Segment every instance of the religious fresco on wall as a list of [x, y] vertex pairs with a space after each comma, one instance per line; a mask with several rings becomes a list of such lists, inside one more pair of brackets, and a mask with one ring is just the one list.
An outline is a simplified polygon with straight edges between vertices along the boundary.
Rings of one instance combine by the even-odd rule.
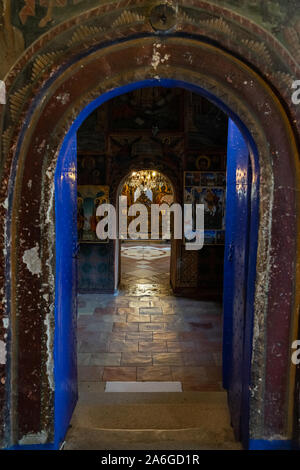
[[[4, 59], [0, 71], [1, 79], [26, 48], [41, 36], [57, 25], [64, 22], [93, 8], [109, 2], [94, 0], [7, 0], [0, 2], [0, 47], [0, 59]], [[294, 0], [216, 0], [212, 3], [218, 7], [230, 9], [269, 31], [280, 42], [288, 48], [299, 62], [300, 20], [299, 2]], [[126, 7], [118, 14], [112, 10], [108, 16], [102, 14], [96, 21], [101, 27], [108, 28], [113, 24], [119, 25], [123, 24], [122, 14], [126, 13], [148, 21], [149, 13], [149, 7], [145, 1], [145, 4], [134, 5]], [[215, 16], [200, 8], [196, 10], [188, 6], [180, 5], [178, 12], [180, 17], [185, 15], [192, 18], [197, 22], [210, 19], [214, 21]], [[259, 43], [251, 45], [253, 52], [260, 53]], [[230, 21], [226, 19], [223, 24], [229, 27]], [[245, 30], [242, 34], [247, 42], [248, 38]], [[66, 43], [60, 45], [65, 46]]]
[[221, 109], [200, 95], [192, 93], [188, 94], [188, 126], [187, 145], [189, 149], [214, 148], [226, 145], [228, 132], [228, 121], [227, 117]]
[[132, 159], [133, 155], [133, 151], [136, 143], [140, 142], [143, 138], [141, 136], [125, 135], [118, 135], [114, 136], [110, 135], [109, 138], [109, 154], [112, 155], [114, 165], [129, 165]]
[[11, 20], [13, 25], [22, 31], [26, 46], [29, 46], [32, 42], [51, 28], [56, 25], [77, 13], [80, 13], [88, 8], [98, 5], [100, 1], [94, 0], [7, 0], [11, 7]]
[[218, 153], [204, 154], [197, 152], [188, 152], [186, 158], [186, 168], [190, 170], [197, 171], [197, 170], [202, 171], [224, 171], [226, 167], [226, 154], [223, 152]]
[[[142, 204], [147, 208], [148, 214], [148, 230], [147, 234], [142, 234], [141, 238], [151, 238], [151, 208], [152, 204], [164, 204], [171, 205], [174, 200], [173, 188], [169, 180], [162, 174], [156, 171], [144, 170], [140, 171], [134, 171], [127, 177], [124, 183], [121, 194], [127, 198], [127, 206], [129, 209], [132, 204]], [[128, 222], [127, 227], [135, 218], [135, 216], [129, 217], [127, 219]], [[123, 233], [119, 234], [123, 239], [128, 236]], [[162, 233], [161, 218], [160, 220], [160, 233]], [[165, 215], [166, 211], [163, 209], [161, 214]], [[159, 238], [160, 234], [158, 232], [155, 237]], [[127, 210], [125, 210], [123, 215], [127, 215]]]
[[[131, 180], [131, 175], [127, 178], [124, 184], [121, 194], [127, 197], [128, 206], [136, 202], [139, 197], [144, 193], [146, 194], [153, 204], [161, 204], [165, 202], [169, 205], [173, 199], [173, 190], [171, 184], [161, 173], [154, 172], [159, 175], [159, 181], [156, 185], [153, 181], [150, 186], [144, 185], [137, 182], [136, 183]], [[145, 173], [148, 171], [146, 170], [142, 172], [133, 172], [136, 173]]]
[[225, 242], [225, 202], [226, 180], [226, 172], [210, 172], [190, 171], [185, 173], [184, 182], [184, 202], [187, 204], [192, 204], [193, 210], [191, 219], [188, 226], [191, 231], [195, 228], [196, 214], [196, 205], [200, 204], [204, 205], [204, 211], [205, 245], [223, 245]]
[[105, 203], [109, 203], [109, 186], [82, 185], [78, 185], [77, 192], [78, 190], [77, 199], [77, 225], [79, 242], [95, 242], [104, 243], [96, 237], [96, 226], [100, 219], [100, 218], [96, 216], [96, 211], [99, 205]]
[[212, 186], [222, 187], [226, 186], [226, 172], [209, 172], [191, 171], [189, 172], [185, 172], [185, 187], [194, 186]]
[[297, 9], [297, 0], [248, 0], [217, 0], [214, 2], [222, 6], [226, 4], [235, 10], [243, 13], [259, 22], [269, 25], [279, 25], [288, 23]]
[[155, 194], [154, 201], [155, 204], [168, 204], [169, 206], [174, 202], [174, 198], [171, 187], [169, 187], [169, 188], [166, 192], [162, 192], [164, 191]]
[[224, 229], [225, 199], [225, 194], [224, 189], [216, 188], [193, 188], [192, 194], [193, 196], [193, 204], [204, 204], [204, 221], [206, 229], [215, 229], [220, 230]]
[[11, 6], [8, 1], [5, 9], [3, 1], [0, 1], [0, 77], [4, 77], [4, 69], [7, 70], [11, 67], [20, 55], [21, 55], [25, 48], [25, 44], [23, 35], [20, 29], [15, 26], [12, 21], [12, 17]]
[[184, 140], [183, 135], [172, 135], [165, 133], [160, 134], [155, 137], [150, 133], [147, 135], [139, 136], [129, 132], [125, 133], [114, 134], [109, 136], [109, 146], [108, 153], [112, 159], [112, 171], [117, 168], [127, 168], [131, 169], [136, 164], [145, 168], [152, 168], [154, 158], [156, 159], [155, 166], [158, 171], [162, 171], [167, 166], [172, 171], [179, 171], [182, 167], [182, 162], [184, 151]]
[[114, 265], [114, 244], [112, 241], [105, 244], [83, 243], [80, 247], [80, 261], [78, 264], [78, 291], [82, 293], [87, 292], [92, 292], [101, 293], [114, 291], [114, 271], [112, 268]]
[[[37, 36], [45, 32], [45, 29], [55, 25], [76, 14], [79, 14], [89, 9], [99, 5], [99, 0], [11, 0], [11, 6], [13, 13], [13, 21], [16, 22], [16, 17], [19, 17], [20, 27], [22, 24], [25, 34], [28, 33], [29, 27], [25, 28], [26, 24], [30, 24], [32, 28], [37, 30], [33, 33]], [[215, 0], [214, 3], [223, 7], [228, 7], [260, 23], [272, 28], [287, 24], [292, 20], [297, 12], [298, 3], [297, 0], [274, 0], [270, 1], [264, 0]]]
[[104, 185], [106, 182], [106, 146], [105, 123], [106, 118], [105, 107], [101, 106], [89, 115], [77, 131], [78, 167], [78, 185]]
[[[165, 203], [170, 205], [174, 200], [173, 187], [176, 194], [176, 202], [190, 202], [195, 207], [195, 202], [203, 203], [206, 209], [205, 218], [206, 225], [205, 236], [205, 249], [198, 253], [198, 261], [194, 263], [193, 276], [198, 279], [200, 270], [210, 273], [210, 279], [216, 281], [219, 255], [224, 249], [225, 234], [223, 221], [225, 208], [226, 160], [226, 145], [207, 146], [202, 144], [190, 149], [188, 135], [193, 131], [197, 131], [195, 120], [198, 112], [203, 115], [214, 106], [204, 102], [205, 98], [193, 99], [188, 91], [179, 88], [180, 102], [184, 104], [182, 117], [184, 124], [181, 132], [167, 129], [163, 130], [150, 126], [146, 129], [137, 129], [133, 126], [124, 125], [124, 129], [112, 131], [109, 122], [111, 100], [101, 106], [90, 115], [77, 132], [78, 152], [78, 168], [79, 194], [82, 186], [108, 184], [110, 191], [110, 200], [114, 203], [120, 189], [119, 184], [124, 181], [122, 194], [127, 196], [128, 208], [135, 202], [141, 202], [150, 208], [153, 203], [160, 204]], [[83, 202], [79, 200], [79, 228], [81, 232], [79, 236], [80, 246], [80, 268], [82, 272], [79, 285], [87, 288], [95, 284], [97, 275], [102, 283], [102, 274], [98, 272], [94, 257], [90, 257], [90, 251], [97, 249], [95, 231], [94, 203], [95, 195], [93, 191], [88, 206], [88, 216], [84, 215]], [[147, 188], [139, 191], [129, 181], [131, 175], [145, 169], [153, 173], [161, 173], [166, 176], [166, 184], [160, 184], [159, 188]], [[104, 151], [99, 151], [99, 142], [94, 138], [104, 134]], [[148, 229], [148, 237], [151, 230], [151, 222], [149, 209]], [[158, 238], [162, 236], [162, 227], [160, 222]], [[193, 110], [186, 103], [196, 103]], [[113, 263], [108, 269], [113, 273]], [[97, 180], [101, 175], [107, 179]], [[227, 123], [227, 118], [224, 114], [222, 118]], [[209, 127], [209, 120], [205, 120], [206, 126]], [[102, 250], [104, 246], [99, 244], [98, 249]], [[181, 192], [184, 185], [185, 197]], [[125, 238], [125, 233], [121, 233], [121, 238]], [[135, 217], [128, 219], [129, 224]], [[106, 246], [110, 250], [110, 241]], [[101, 108], [103, 113], [99, 114]], [[85, 268], [81, 269], [82, 264]]]
[[[200, 150], [191, 150], [188, 146], [187, 132], [161, 131], [150, 126], [139, 133], [130, 123], [133, 119], [125, 119], [124, 129], [112, 133], [110, 122], [112, 112], [109, 107], [116, 108], [117, 100], [110, 100], [106, 107], [100, 107], [91, 114], [78, 131], [78, 152], [78, 171], [79, 185], [85, 185], [110, 184], [111, 194], [115, 194], [120, 176], [126, 171], [135, 171], [142, 168], [164, 173], [166, 169], [173, 174], [180, 175], [180, 185], [184, 175], [184, 199], [195, 207], [196, 203], [205, 205], [205, 225], [210, 234], [206, 236], [206, 244], [223, 244], [224, 238], [224, 224], [226, 173], [226, 145], [217, 144], [214, 151], [209, 145], [207, 153], [202, 153], [200, 144]], [[186, 101], [191, 106], [185, 107], [186, 111], [179, 119], [188, 121], [187, 129], [192, 130], [197, 128], [197, 116], [210, 116], [210, 120], [214, 122], [215, 106], [203, 98], [181, 89], [175, 89], [180, 105]], [[172, 191], [170, 186], [153, 192], [150, 199], [156, 203], [169, 202]], [[89, 144], [98, 150], [100, 145], [94, 139], [97, 134], [104, 135], [104, 153], [98, 155], [88, 150]], [[129, 204], [135, 201], [135, 192], [125, 181], [123, 193], [127, 195]], [[152, 89], [150, 94], [139, 95], [139, 102], [146, 106], [150, 97], [154, 97]], [[219, 120], [224, 122], [227, 130], [227, 117], [222, 112]], [[204, 121], [203, 135], [209, 126], [209, 119]], [[86, 220], [90, 220], [93, 213], [89, 213]], [[163, 117], [166, 110], [163, 105], [162, 110]], [[168, 104], [172, 109], [172, 98]], [[102, 115], [98, 113], [102, 109]], [[90, 239], [94, 237], [89, 234]], [[157, 87], [156, 92], [161, 88]]]
[[97, 154], [80, 153], [79, 150], [77, 159], [78, 161], [78, 185], [87, 185], [89, 184], [94, 185], [105, 184], [106, 180], [106, 155], [104, 154], [99, 155]]
[[80, 127], [77, 132], [78, 150], [86, 151], [99, 152], [104, 152], [106, 143], [105, 140], [105, 119], [106, 115], [104, 106], [101, 106], [88, 116], [88, 117]]
[[[230, 9], [265, 29], [270, 33], [281, 43], [288, 48], [298, 62], [300, 62], [300, 54], [299, 50], [300, 38], [300, 9], [298, 0], [214, 0], [213, 4]], [[249, 40], [249, 46], [253, 47], [253, 52], [257, 54], [263, 54], [263, 43], [250, 44]], [[244, 41], [248, 41], [248, 35], [246, 31], [244, 33]], [[190, 14], [191, 10], [185, 8], [186, 14]]]
[[182, 92], [178, 89], [172, 89], [160, 87], [148, 87], [138, 89], [113, 99], [110, 105], [109, 124], [111, 132], [123, 130], [138, 130], [147, 131], [151, 130], [154, 136], [159, 132], [164, 130], [175, 131], [180, 131], [183, 129], [182, 106]]

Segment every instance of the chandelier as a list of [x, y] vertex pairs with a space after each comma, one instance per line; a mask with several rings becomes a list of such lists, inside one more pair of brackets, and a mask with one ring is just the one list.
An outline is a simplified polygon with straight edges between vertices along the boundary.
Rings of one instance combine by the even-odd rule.
[[164, 176], [160, 173], [156, 171], [148, 170], [144, 170], [140, 171], [133, 171], [131, 175], [129, 176], [128, 180], [128, 184], [130, 187], [139, 188], [142, 190], [158, 188], [162, 188], [162, 187], [167, 185], [167, 181]]

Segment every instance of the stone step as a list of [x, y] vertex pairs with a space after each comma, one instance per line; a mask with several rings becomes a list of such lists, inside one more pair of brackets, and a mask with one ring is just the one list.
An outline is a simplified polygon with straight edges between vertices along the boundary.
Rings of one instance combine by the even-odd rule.
[[229, 418], [225, 392], [147, 393], [101, 393], [88, 392], [82, 394], [73, 416], [70, 428], [66, 437], [65, 450], [76, 449], [118, 449], [122, 450], [131, 449], [241, 449], [241, 445], [235, 441]]
[[229, 434], [225, 433], [221, 430], [217, 430], [213, 433], [203, 429], [165, 430], [153, 430], [149, 431], [129, 430], [105, 430], [86, 428], [77, 428], [69, 431], [66, 441], [64, 445], [64, 450], [242, 450], [241, 444], [235, 441], [233, 437]]

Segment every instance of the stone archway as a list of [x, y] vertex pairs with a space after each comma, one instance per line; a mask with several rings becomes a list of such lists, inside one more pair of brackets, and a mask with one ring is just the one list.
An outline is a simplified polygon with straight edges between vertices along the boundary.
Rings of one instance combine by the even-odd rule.
[[[296, 219], [298, 208], [297, 198], [299, 162], [294, 133], [285, 111], [271, 88], [249, 66], [217, 47], [194, 39], [172, 36], [160, 38], [151, 36], [95, 48], [87, 54], [79, 53], [73, 63], [57, 69], [55, 76], [44, 82], [19, 123], [19, 130], [11, 145], [11, 167], [8, 159], [6, 170], [3, 174], [3, 194], [6, 202], [2, 208], [2, 216], [6, 218], [6, 294], [7, 306], [6, 317], [10, 318], [10, 341], [9, 367], [12, 419], [9, 442], [14, 445], [25, 436], [31, 435], [36, 444], [51, 442], [53, 435], [53, 374], [51, 363], [53, 350], [54, 252], [53, 176], [60, 146], [73, 121], [83, 108], [100, 96], [116, 88], [149, 79], [159, 82], [160, 78], [176, 80], [200, 87], [218, 99], [234, 119], [240, 118], [240, 127], [246, 126], [258, 148], [260, 171], [260, 211], [258, 255], [252, 357], [252, 385], [250, 401], [250, 434], [252, 439], [291, 439], [294, 373], [290, 360], [290, 338], [295, 338], [298, 301], [295, 291], [297, 280], [296, 266], [298, 229]], [[281, 285], [281, 292], [276, 286]]]

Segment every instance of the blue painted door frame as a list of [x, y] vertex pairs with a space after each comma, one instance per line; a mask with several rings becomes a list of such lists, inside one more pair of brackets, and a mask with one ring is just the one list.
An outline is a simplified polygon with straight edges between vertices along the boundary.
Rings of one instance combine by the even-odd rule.
[[[227, 176], [227, 187], [226, 234], [224, 268], [223, 333], [223, 385], [228, 391], [228, 400], [233, 428], [237, 438], [243, 441], [245, 447], [248, 447], [249, 397], [252, 333], [253, 303], [254, 289], [251, 285], [254, 281], [253, 262], [249, 265], [251, 233], [251, 226], [255, 220], [252, 210], [258, 200], [252, 189], [253, 174], [249, 148], [242, 134], [234, 122], [230, 119], [228, 131]], [[251, 253], [252, 258], [256, 261], [255, 251]], [[253, 208], [251, 206], [253, 198]]]
[[54, 356], [55, 396], [55, 449], [59, 447], [65, 436], [76, 404], [78, 395], [77, 387], [77, 268], [77, 150], [76, 133], [73, 133], [64, 143], [61, 150], [57, 165], [55, 177], [55, 207], [56, 229], [56, 282], [55, 305], [55, 333]]

